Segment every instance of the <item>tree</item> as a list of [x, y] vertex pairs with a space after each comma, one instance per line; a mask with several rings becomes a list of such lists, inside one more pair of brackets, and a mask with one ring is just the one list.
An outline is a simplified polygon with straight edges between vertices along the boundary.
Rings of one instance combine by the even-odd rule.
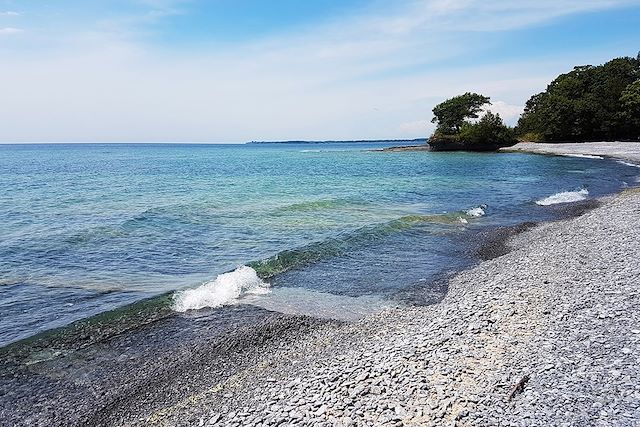
[[[487, 111], [480, 117], [484, 105], [490, 104], [490, 98], [476, 93], [466, 93], [447, 100], [439, 104], [433, 109], [434, 117], [433, 122], [437, 123], [436, 131], [429, 139], [430, 149], [434, 151], [455, 151], [459, 150], [476, 151], [494, 151], [502, 147], [511, 146], [517, 142], [513, 129], [505, 125], [499, 115]], [[477, 123], [471, 120], [480, 118]]]
[[443, 134], [457, 134], [466, 120], [478, 118], [483, 106], [490, 103], [490, 98], [479, 94], [466, 92], [466, 93], [449, 99], [435, 106], [432, 111], [434, 115], [432, 122], [437, 124], [436, 133]]
[[551, 82], [544, 92], [534, 95], [527, 101], [524, 112], [518, 122], [517, 131], [520, 135], [528, 133], [538, 135], [542, 141], [583, 141], [603, 139], [620, 139], [637, 138], [638, 134], [633, 135], [634, 131], [627, 123], [628, 118], [621, 97], [626, 88], [640, 77], [640, 60], [636, 58], [616, 58], [602, 65], [596, 66], [588, 65], [575, 67], [571, 72], [561, 75]]
[[627, 86], [620, 97], [620, 101], [622, 105], [621, 120], [627, 127], [627, 132], [631, 137], [632, 140], [634, 135], [636, 140], [640, 135], [640, 79]]
[[472, 123], [466, 122], [462, 125], [459, 136], [460, 140], [467, 145], [488, 144], [492, 144], [498, 147], [504, 147], [512, 145], [517, 142], [513, 129], [504, 124], [499, 114], [494, 114], [488, 110], [477, 123]]

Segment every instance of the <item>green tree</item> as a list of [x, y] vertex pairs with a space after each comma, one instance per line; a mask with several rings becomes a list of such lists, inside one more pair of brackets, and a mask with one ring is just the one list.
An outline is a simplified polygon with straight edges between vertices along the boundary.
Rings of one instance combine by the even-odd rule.
[[627, 118], [621, 96], [628, 86], [640, 77], [640, 60], [636, 58], [617, 58], [599, 66], [588, 65], [575, 67], [571, 72], [561, 75], [551, 82], [545, 91], [533, 96], [527, 101], [524, 112], [518, 123], [517, 131], [520, 135], [528, 133], [539, 135], [542, 140], [551, 141], [582, 141], [602, 139], [623, 139], [634, 138], [632, 128], [626, 124]]
[[460, 129], [459, 137], [462, 142], [467, 145], [490, 144], [500, 147], [504, 147], [512, 145], [517, 142], [515, 136], [514, 130], [504, 124], [499, 114], [494, 114], [488, 110], [477, 123], [473, 123], [465, 122]]
[[[499, 115], [488, 111], [480, 117], [483, 107], [490, 103], [490, 98], [476, 93], [466, 93], [447, 100], [439, 104], [433, 109], [434, 117], [433, 122], [437, 123], [436, 130], [429, 140], [430, 149], [436, 151], [455, 151], [459, 150], [476, 151], [493, 151], [502, 147], [511, 146], [517, 142], [513, 129], [505, 125]], [[480, 118], [476, 121], [471, 120]]]
[[478, 118], [483, 106], [490, 103], [490, 98], [479, 94], [466, 92], [467, 93], [449, 99], [435, 106], [432, 111], [434, 115], [432, 122], [437, 124], [437, 128], [436, 133], [443, 134], [457, 134], [466, 120]]
[[637, 140], [640, 136], [640, 79], [627, 86], [620, 97], [620, 101], [622, 105], [621, 120], [627, 127], [627, 132], [632, 138], [634, 134]]

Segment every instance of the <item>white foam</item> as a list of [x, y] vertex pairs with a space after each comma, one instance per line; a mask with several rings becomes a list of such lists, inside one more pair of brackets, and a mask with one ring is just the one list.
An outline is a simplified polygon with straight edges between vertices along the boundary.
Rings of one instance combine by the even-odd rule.
[[637, 164], [620, 160], [616, 162], [627, 166], [628, 166], [640, 168], [640, 164]]
[[603, 156], [584, 154], [577, 154], [565, 153], [560, 155], [563, 155], [561, 156], [574, 157], [580, 158], [597, 159], [603, 159]]
[[481, 206], [470, 209], [464, 212], [469, 216], [474, 217], [480, 217], [485, 215], [485, 211], [486, 205], [481, 205]]
[[545, 206], [563, 203], [568, 203], [580, 201], [586, 199], [589, 193], [587, 189], [582, 189], [578, 191], [570, 191], [557, 193], [543, 199], [536, 201], [536, 204], [543, 206]]
[[461, 222], [463, 224], [468, 224], [468, 220], [462, 217], [458, 217], [459, 222]]
[[214, 308], [237, 303], [242, 296], [249, 294], [265, 294], [270, 292], [269, 285], [261, 280], [254, 269], [243, 265], [232, 272], [221, 274], [214, 280], [207, 282], [196, 288], [176, 292], [173, 297], [174, 301], [172, 307], [175, 311], [182, 312], [190, 310], [197, 310], [208, 307]]

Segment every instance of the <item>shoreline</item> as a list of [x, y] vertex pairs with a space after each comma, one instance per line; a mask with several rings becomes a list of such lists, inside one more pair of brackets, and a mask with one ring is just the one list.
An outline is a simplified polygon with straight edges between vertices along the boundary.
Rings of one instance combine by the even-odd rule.
[[377, 152], [396, 152], [419, 151], [431, 151], [427, 143], [419, 145], [397, 146], [370, 150], [368, 151]]
[[521, 142], [513, 146], [499, 149], [499, 152], [522, 152], [547, 155], [574, 156], [580, 157], [591, 156], [614, 159], [614, 160], [631, 162], [640, 165], [640, 142], [614, 142], [605, 141], [601, 142], [565, 143], [545, 143]]
[[[631, 223], [640, 218], [640, 191], [628, 190], [601, 201], [602, 205], [578, 217], [539, 225], [509, 239], [510, 252], [457, 274], [449, 283], [449, 292], [441, 303], [428, 306], [392, 309], [337, 328], [319, 329], [310, 335], [301, 337], [290, 347], [272, 349], [266, 361], [206, 390], [158, 412], [135, 425], [275, 425], [293, 420], [302, 425], [589, 425], [634, 425], [640, 415], [637, 403], [640, 394], [633, 379], [640, 376], [634, 351], [640, 343], [640, 269], [628, 255], [640, 249], [639, 232]], [[509, 397], [518, 382], [525, 381], [522, 392]]]
[[[173, 313], [160, 313], [132, 330], [125, 326], [137, 318], [149, 316], [147, 301], [129, 308], [135, 319], [124, 317], [115, 325], [101, 325], [97, 328], [81, 324], [61, 336], [53, 332], [6, 348], [0, 366], [6, 374], [0, 377], [0, 394], [9, 393], [14, 396], [5, 402], [9, 410], [0, 417], [13, 425], [92, 425], [99, 426], [122, 425], [187, 425], [200, 424], [196, 415], [213, 404], [207, 403], [193, 409], [203, 399], [222, 399], [220, 405], [226, 405], [229, 388], [241, 388], [255, 394], [257, 385], [269, 388], [273, 379], [296, 375], [295, 367], [305, 363], [300, 361], [330, 358], [335, 350], [359, 335], [357, 324], [298, 315], [271, 313], [258, 307], [242, 305], [199, 311], [184, 316]], [[538, 225], [532, 222], [511, 226], [480, 228], [467, 237], [468, 249], [477, 260], [472, 266], [501, 256], [508, 252], [508, 239]], [[425, 299], [432, 301], [436, 287], [443, 291], [443, 299], [450, 281], [458, 275], [459, 271], [437, 276], [430, 284], [408, 290], [415, 307], [428, 307], [432, 305], [415, 302], [418, 294], [426, 292]], [[557, 215], [563, 218], [573, 218], [598, 206], [594, 199], [558, 206]], [[239, 312], [244, 324], [218, 331], [213, 322], [220, 323], [220, 310], [231, 313], [222, 317], [238, 319], [232, 312]], [[53, 382], [40, 374], [59, 369], [58, 380]], [[33, 354], [44, 361], [34, 364]], [[50, 347], [61, 355], [48, 354]]]
[[[312, 337], [301, 337], [293, 349], [275, 349], [269, 362], [260, 366], [239, 382], [225, 383], [156, 413], [144, 421], [154, 425], [275, 425], [293, 420], [302, 425], [519, 425], [632, 425], [640, 419], [640, 411], [635, 404], [640, 397], [632, 379], [640, 377], [633, 349], [640, 345], [640, 297], [638, 291], [640, 268], [629, 255], [640, 251], [640, 232], [630, 224], [640, 220], [640, 193], [636, 188], [592, 201], [563, 220], [523, 226], [514, 232], [507, 230], [483, 262], [454, 276], [448, 283], [449, 291], [442, 302], [429, 306], [391, 309], [330, 331], [321, 330]], [[636, 161], [640, 158], [621, 156], [619, 160]]]
[[[510, 147], [501, 148], [496, 152], [503, 153], [526, 153], [548, 155], [570, 156], [583, 157], [608, 158], [620, 161], [625, 161], [640, 165], [640, 142], [619, 142], [604, 141], [600, 142], [564, 143], [552, 143], [520, 142]], [[369, 150], [375, 152], [411, 152], [430, 151], [428, 144], [399, 146]]]

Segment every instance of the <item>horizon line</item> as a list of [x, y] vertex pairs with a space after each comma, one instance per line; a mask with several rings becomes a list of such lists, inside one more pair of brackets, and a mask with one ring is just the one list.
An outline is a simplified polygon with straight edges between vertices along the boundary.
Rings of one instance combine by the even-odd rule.
[[275, 144], [290, 143], [322, 143], [375, 142], [413, 141], [427, 140], [427, 137], [420, 137], [416, 138], [392, 138], [370, 139], [330, 139], [318, 140], [308, 139], [266, 140], [256, 140], [237, 142], [223, 142], [201, 141], [19, 141], [15, 142], [9, 141], [0, 141], [0, 145], [63, 145], [67, 144], [71, 145], [92, 144], [98, 145], [103, 144], [140, 144], [149, 144], [178, 145], [182, 144], [201, 145], [236, 145], [259, 144], [267, 144], [271, 143]]

